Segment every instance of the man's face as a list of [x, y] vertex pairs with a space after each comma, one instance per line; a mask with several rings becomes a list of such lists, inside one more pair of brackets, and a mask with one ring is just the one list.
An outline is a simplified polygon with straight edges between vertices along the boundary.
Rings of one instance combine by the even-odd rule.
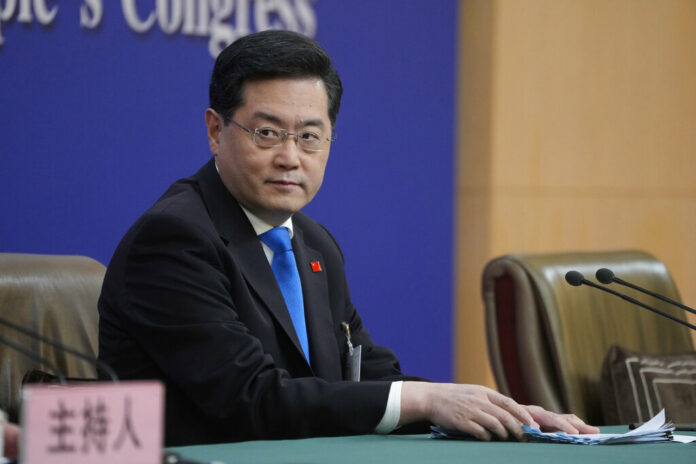
[[[310, 202], [322, 184], [326, 164], [328, 159], [330, 143], [325, 141], [322, 145], [324, 150], [316, 152], [305, 151], [296, 142], [295, 136], [288, 136], [284, 144], [270, 148], [263, 148], [255, 145], [250, 134], [232, 123], [225, 126], [222, 117], [210, 108], [205, 112], [210, 148], [216, 159], [222, 181], [237, 201], [258, 217], [272, 225], [279, 225]], [[232, 120], [252, 131], [257, 128], [273, 127], [293, 133], [305, 131], [320, 133], [323, 141], [331, 136], [331, 126], [328, 114], [328, 97], [322, 80], [318, 78], [272, 79], [247, 82], [244, 87], [243, 105], [234, 112]]]

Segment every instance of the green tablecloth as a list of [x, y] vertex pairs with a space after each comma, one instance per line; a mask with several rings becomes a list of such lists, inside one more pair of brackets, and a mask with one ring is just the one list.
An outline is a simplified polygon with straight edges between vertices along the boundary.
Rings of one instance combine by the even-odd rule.
[[[225, 444], [183, 447], [170, 449], [185, 458], [204, 462], [217, 461], [230, 464], [257, 463], [339, 463], [351, 464], [374, 463], [497, 463], [562, 464], [585, 463], [597, 464], [604, 463], [634, 463], [696, 464], [696, 444], [667, 443], [597, 446], [507, 442], [489, 442], [438, 440], [427, 439], [427, 435], [366, 435], [362, 436], [305, 439], [299, 440], [257, 441]], [[615, 433], [627, 431], [626, 427], [603, 428], [602, 432]]]

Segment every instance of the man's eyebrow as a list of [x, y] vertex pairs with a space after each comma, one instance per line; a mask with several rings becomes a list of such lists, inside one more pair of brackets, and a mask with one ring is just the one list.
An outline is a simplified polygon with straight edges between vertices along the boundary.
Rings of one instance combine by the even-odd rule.
[[[284, 126], [284, 121], [280, 118], [272, 114], [267, 113], [262, 111], [257, 111], [252, 115], [252, 119], [257, 120], [263, 120], [276, 125], [280, 126]], [[300, 123], [299, 127], [305, 127], [312, 126], [322, 128], [326, 125], [322, 119], [311, 119], [309, 120], [305, 120]]]
[[282, 125], [283, 121], [278, 117], [271, 114], [259, 111], [257, 111], [252, 115], [252, 119], [258, 120], [259, 119], [267, 121], [273, 123], [277, 125]]
[[309, 120], [303, 121], [302, 120], [301, 127], [313, 126], [321, 128], [323, 128], [325, 124], [323, 120], [319, 119], [313, 119]]

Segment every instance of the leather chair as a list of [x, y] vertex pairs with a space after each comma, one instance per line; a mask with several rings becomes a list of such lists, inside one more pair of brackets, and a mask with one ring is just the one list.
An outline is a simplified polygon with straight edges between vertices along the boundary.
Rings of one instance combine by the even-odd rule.
[[[663, 263], [641, 251], [589, 252], [536, 254], [510, 254], [490, 261], [483, 271], [483, 297], [485, 306], [488, 351], [492, 368], [499, 390], [524, 404], [536, 404], [558, 412], [571, 412], [593, 424], [603, 424], [599, 387], [602, 363], [610, 346], [615, 345], [641, 353], [660, 354], [694, 351], [689, 329], [607, 293], [587, 286], [573, 287], [564, 280], [567, 271], [576, 270], [584, 274], [586, 279], [595, 281], [595, 270], [604, 267], [613, 270], [617, 277], [680, 301], [676, 286]], [[612, 288], [685, 320], [684, 311], [617, 284], [610, 284]]]
[[[0, 253], [0, 317], [90, 355], [96, 357], [98, 346], [98, 320], [97, 303], [106, 267], [89, 257], [48, 255]], [[11, 421], [17, 422], [21, 397], [21, 382], [26, 373], [34, 369], [50, 372], [50, 368], [35, 361], [0, 342], [0, 409], [7, 411]], [[21, 334], [0, 324], [0, 336], [15, 342], [52, 363], [68, 378], [96, 379], [95, 366], [53, 347]]]

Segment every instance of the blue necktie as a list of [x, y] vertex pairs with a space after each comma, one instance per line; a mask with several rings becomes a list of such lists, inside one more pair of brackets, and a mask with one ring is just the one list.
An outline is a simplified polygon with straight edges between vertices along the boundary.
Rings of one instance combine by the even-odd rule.
[[276, 227], [258, 236], [274, 253], [271, 266], [289, 311], [298, 339], [309, 363], [309, 350], [304, 310], [304, 306], [301, 283], [289, 235], [289, 230], [285, 227]]

